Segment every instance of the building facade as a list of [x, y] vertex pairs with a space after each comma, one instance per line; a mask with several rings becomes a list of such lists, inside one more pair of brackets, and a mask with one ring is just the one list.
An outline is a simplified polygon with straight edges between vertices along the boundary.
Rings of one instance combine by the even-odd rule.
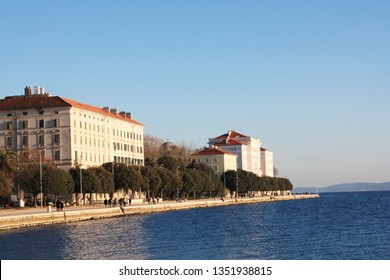
[[262, 147], [260, 149], [261, 164], [262, 174], [265, 176], [274, 177], [274, 171], [273, 156], [273, 152], [269, 150]]
[[203, 163], [208, 166], [213, 170], [214, 170], [217, 177], [220, 178], [224, 172], [229, 171], [227, 170], [232, 170], [237, 171], [237, 157], [236, 155], [215, 147], [211, 148], [205, 148], [202, 150], [191, 154], [190, 157], [191, 161], [194, 160], [198, 163]]
[[234, 130], [230, 130], [226, 134], [213, 138], [209, 138], [209, 145], [217, 147], [223, 150], [237, 155], [237, 168], [240, 169], [255, 173], [259, 176], [263, 175], [262, 174], [260, 156], [260, 150], [261, 144], [259, 139], [249, 136], [244, 135], [236, 132]]
[[30, 157], [37, 153], [44, 158], [51, 160], [59, 167], [66, 169], [79, 164], [85, 167], [98, 166], [106, 162], [115, 162], [130, 165], [144, 165], [144, 147], [143, 143], [144, 125], [132, 119], [131, 113], [125, 112], [118, 112], [114, 109], [96, 107], [58, 96], [52, 96], [46, 93], [42, 93], [42, 88], [38, 88], [33, 95], [31, 88], [25, 87], [25, 95], [6, 97], [0, 100], [0, 149], [13, 151], [20, 157]]
[[209, 138], [209, 147], [216, 147], [225, 151], [237, 155], [237, 168], [257, 174], [259, 176], [267, 176], [274, 177], [273, 152], [262, 147], [259, 139], [249, 136], [244, 135], [233, 130], [229, 130], [227, 133], [214, 138]]

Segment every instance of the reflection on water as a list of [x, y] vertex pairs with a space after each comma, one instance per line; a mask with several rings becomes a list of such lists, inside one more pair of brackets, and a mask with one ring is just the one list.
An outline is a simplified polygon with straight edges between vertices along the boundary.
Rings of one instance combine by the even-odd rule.
[[145, 250], [146, 246], [143, 236], [145, 235], [141, 216], [131, 216], [131, 217], [89, 221], [87, 222], [64, 225], [62, 233], [65, 239], [63, 250], [61, 252], [61, 259], [124, 259], [147, 259], [148, 256]]

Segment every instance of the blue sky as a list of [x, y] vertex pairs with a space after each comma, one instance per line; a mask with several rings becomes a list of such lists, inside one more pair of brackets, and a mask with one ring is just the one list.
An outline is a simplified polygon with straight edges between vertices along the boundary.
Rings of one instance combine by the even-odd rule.
[[217, 136], [232, 129], [261, 139], [263, 146], [273, 151], [275, 164], [281, 176], [289, 177], [295, 187], [324, 186], [340, 183], [362, 181], [379, 182], [390, 181], [390, 132], [388, 125], [390, 118], [390, 1], [373, 1], [323, 0], [315, 1], [249, 1], [168, 1], [34, 1], [0, 0], [0, 97], [22, 93], [25, 85], [40, 85], [53, 94], [101, 107], [106, 106], [132, 112], [135, 119], [146, 125], [145, 133], [176, 142], [183, 142], [199, 147], [205, 146], [209, 137]]

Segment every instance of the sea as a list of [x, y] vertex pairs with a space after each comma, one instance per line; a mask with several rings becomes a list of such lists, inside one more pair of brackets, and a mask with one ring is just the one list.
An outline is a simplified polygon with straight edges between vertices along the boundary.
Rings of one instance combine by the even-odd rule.
[[390, 191], [374, 192], [324, 193], [317, 199], [294, 200], [252, 204], [244, 204], [222, 207], [213, 207], [144, 215], [134, 215], [123, 217], [52, 225], [0, 232], [0, 259], [5, 260], [260, 260], [390, 260]]

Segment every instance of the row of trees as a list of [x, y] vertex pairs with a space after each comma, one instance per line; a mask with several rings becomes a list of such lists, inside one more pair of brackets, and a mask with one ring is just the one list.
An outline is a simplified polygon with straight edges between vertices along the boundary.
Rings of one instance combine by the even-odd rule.
[[238, 189], [238, 193], [246, 193], [254, 191], [283, 191], [292, 189], [292, 185], [288, 179], [282, 178], [260, 177], [252, 173], [241, 170], [235, 171], [228, 171], [218, 179], [213, 170], [207, 165], [194, 162], [188, 163], [185, 158], [163, 155], [156, 160], [146, 159], [145, 166], [128, 166], [116, 163], [106, 163], [101, 166], [82, 169], [78, 166], [66, 171], [55, 166], [50, 162], [33, 160], [17, 165], [13, 154], [8, 152], [0, 152], [0, 197], [12, 193], [12, 181], [18, 180], [19, 189], [34, 196], [34, 205], [37, 205], [37, 196], [41, 193], [54, 195], [56, 200], [58, 195], [76, 193], [81, 194], [84, 199], [94, 193], [106, 193], [112, 197], [113, 193], [121, 190], [127, 193], [133, 198], [139, 198], [142, 192], [146, 198], [159, 197], [166, 199], [177, 199], [183, 197], [189, 198], [210, 197], [225, 194], [224, 187], [232, 192]]

